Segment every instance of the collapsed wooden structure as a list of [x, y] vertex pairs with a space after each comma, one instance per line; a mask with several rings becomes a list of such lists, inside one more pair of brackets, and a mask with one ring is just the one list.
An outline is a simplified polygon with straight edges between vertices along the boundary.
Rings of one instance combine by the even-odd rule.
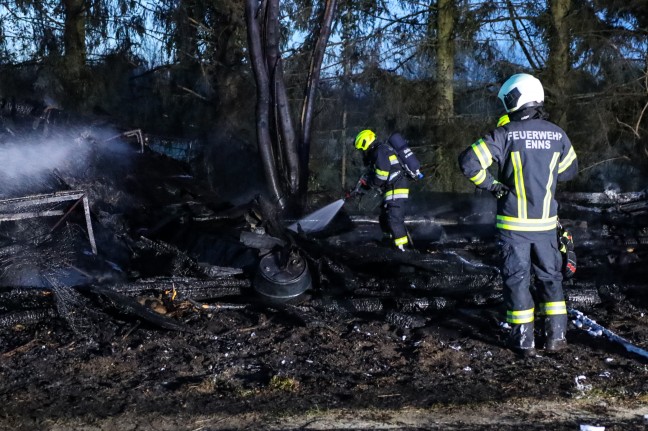
[[[91, 220], [89, 202], [87, 194], [84, 191], [74, 190], [47, 194], [26, 196], [17, 198], [0, 200], [0, 223], [8, 221], [16, 221], [39, 217], [49, 217], [60, 216], [59, 220], [52, 226], [51, 230], [55, 230], [67, 217], [74, 209], [81, 205], [83, 209], [88, 237], [93, 255], [98, 253]], [[72, 203], [66, 209], [59, 208], [68, 203]]]
[[[238, 207], [214, 202], [214, 196], [192, 182], [183, 165], [151, 153], [140, 131], [131, 131], [122, 137], [137, 139], [134, 157], [142, 166], [128, 170], [128, 191], [124, 190], [123, 173], [83, 178], [86, 187], [0, 200], [0, 232], [10, 223], [32, 223], [0, 237], [0, 327], [62, 320], [80, 337], [100, 337], [107, 321], [117, 325], [134, 320], [171, 330], [192, 331], [190, 321], [205, 313], [211, 315], [227, 309], [248, 312], [269, 307], [291, 315], [304, 324], [321, 324], [321, 316], [365, 316], [407, 329], [424, 326], [445, 313], [485, 313], [496, 325], [501, 304], [501, 282], [490, 230], [474, 230], [474, 221], [488, 218], [488, 214], [473, 214], [468, 210], [409, 217], [407, 223], [412, 228], [418, 250], [404, 253], [382, 247], [370, 239], [376, 224], [375, 216], [340, 213], [343, 223], [333, 223], [330, 230], [313, 235], [287, 229], [276, 208], [260, 196]], [[565, 194], [560, 218], [573, 230], [579, 259], [579, 276], [565, 285], [570, 303], [584, 310], [627, 295], [640, 302], [645, 281], [648, 238], [648, 198], [645, 192], [622, 194]], [[285, 257], [295, 253], [309, 267], [309, 289], [298, 297], [271, 302], [254, 287], [264, 255], [286, 249]], [[35, 230], [46, 233], [36, 242], [30, 236]], [[604, 267], [624, 268], [614, 277]], [[73, 173], [67, 173], [68, 183], [76, 184]], [[94, 169], [111, 169], [109, 162]], [[91, 253], [83, 253], [89, 239]], [[74, 210], [83, 207], [83, 218]], [[471, 196], [447, 198], [470, 200]], [[623, 277], [624, 285], [615, 283]]]

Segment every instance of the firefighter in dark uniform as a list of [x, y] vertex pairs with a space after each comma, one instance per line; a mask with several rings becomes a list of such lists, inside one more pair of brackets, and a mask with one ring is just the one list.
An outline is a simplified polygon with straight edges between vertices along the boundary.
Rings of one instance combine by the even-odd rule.
[[[508, 113], [499, 120], [497, 128], [467, 148], [459, 157], [459, 164], [463, 174], [479, 188], [492, 192], [498, 200], [496, 222], [502, 259], [502, 272], [507, 322], [510, 326], [509, 344], [512, 349], [523, 356], [535, 356], [534, 323], [536, 312], [541, 320], [545, 341], [544, 348], [548, 351], [556, 351], [566, 346], [567, 310], [562, 285], [562, 259], [557, 238], [557, 203], [555, 196], [557, 182], [569, 180], [577, 174], [578, 167], [576, 154], [565, 131], [547, 120], [548, 116], [543, 108], [544, 90], [539, 80], [529, 74], [516, 74], [509, 78], [500, 89], [498, 96]], [[534, 273], [538, 310], [529, 288], [532, 268]], [[494, 177], [488, 169], [494, 161], [498, 164], [498, 177]]]
[[365, 188], [381, 188], [384, 192], [379, 221], [385, 239], [399, 250], [405, 250], [409, 243], [407, 231], [405, 224], [405, 206], [409, 197], [409, 180], [402, 166], [394, 149], [388, 143], [376, 141], [376, 134], [370, 130], [363, 130], [355, 137], [355, 148], [363, 152], [363, 161], [368, 170], [361, 180]]

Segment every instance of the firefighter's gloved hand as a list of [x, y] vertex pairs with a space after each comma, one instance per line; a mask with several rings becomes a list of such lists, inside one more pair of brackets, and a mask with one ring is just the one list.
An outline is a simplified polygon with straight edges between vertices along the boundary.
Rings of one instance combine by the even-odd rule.
[[359, 179], [359, 184], [361, 188], [365, 190], [369, 190], [371, 188], [368, 183], [366, 176], [364, 176]]
[[365, 194], [365, 190], [359, 189], [353, 189], [355, 190], [350, 190], [345, 192], [345, 197], [344, 197], [346, 200], [356, 198], [361, 196]]
[[562, 271], [564, 279], [569, 279], [573, 277], [577, 268], [577, 258], [574, 249], [574, 245], [573, 238], [570, 232], [565, 230], [561, 226], [559, 229], [559, 248], [562, 254], [563, 260]]
[[489, 190], [496, 198], [496, 199], [500, 199], [508, 193], [510, 189], [504, 184], [497, 181], [494, 181]]

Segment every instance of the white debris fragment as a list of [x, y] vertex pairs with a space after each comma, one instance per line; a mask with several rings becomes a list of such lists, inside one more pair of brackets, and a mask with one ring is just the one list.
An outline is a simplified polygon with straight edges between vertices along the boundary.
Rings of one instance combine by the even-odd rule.
[[457, 345], [450, 345], [449, 347], [454, 350], [458, 351], [461, 350], [461, 346]]
[[596, 329], [592, 328], [587, 331], [590, 335], [595, 336], [597, 337], [602, 335], [603, 333], [604, 332], [600, 329]]
[[605, 427], [601, 426], [596, 426], [580, 424], [580, 431], [605, 431]]
[[605, 371], [598, 375], [600, 376], [599, 377], [611, 378], [609, 377], [611, 377], [611, 373], [609, 371]]
[[609, 357], [605, 359], [606, 364], [607, 363], [611, 363], [614, 362], [614, 359]]
[[463, 368], [463, 371], [470, 372], [468, 371], [472, 371], [472, 368], [469, 366], [467, 366]]
[[582, 383], [585, 379], [586, 381], [586, 376], [582, 375], [575, 377], [575, 382], [576, 388], [578, 391], [585, 392], [589, 391], [592, 389], [592, 385], [589, 385]]

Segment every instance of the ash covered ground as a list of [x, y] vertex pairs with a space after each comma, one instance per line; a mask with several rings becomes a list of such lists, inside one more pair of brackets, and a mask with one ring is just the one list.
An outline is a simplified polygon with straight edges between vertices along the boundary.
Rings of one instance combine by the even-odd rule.
[[[55, 169], [34, 168], [26, 182], [11, 176], [5, 199], [81, 189], [87, 195], [98, 254], [93, 254], [82, 209], [69, 202], [31, 208], [5, 205], [5, 214], [62, 210], [64, 215], [5, 221], [1, 224], [0, 337], [0, 428], [16, 430], [115, 430], [322, 429], [570, 430], [585, 424], [603, 426], [607, 430], [645, 430], [648, 411], [648, 359], [611, 338], [570, 325], [567, 350], [522, 360], [504, 347], [506, 331], [502, 326], [501, 289], [493, 238], [491, 197], [485, 196], [432, 196], [408, 222], [417, 250], [401, 253], [379, 246], [375, 217], [348, 203], [327, 231], [309, 236], [287, 232], [263, 198], [236, 207], [221, 201], [217, 194], [195, 181], [186, 166], [163, 156], [100, 136], [86, 135], [73, 141], [76, 158], [63, 155]], [[638, 349], [648, 349], [647, 198], [645, 193], [564, 195], [561, 217], [575, 236], [579, 267], [575, 278], [565, 283], [570, 308], [578, 310]], [[278, 247], [295, 251], [307, 262], [313, 285], [303, 294], [289, 301], [270, 301], [254, 289], [260, 257]]]

